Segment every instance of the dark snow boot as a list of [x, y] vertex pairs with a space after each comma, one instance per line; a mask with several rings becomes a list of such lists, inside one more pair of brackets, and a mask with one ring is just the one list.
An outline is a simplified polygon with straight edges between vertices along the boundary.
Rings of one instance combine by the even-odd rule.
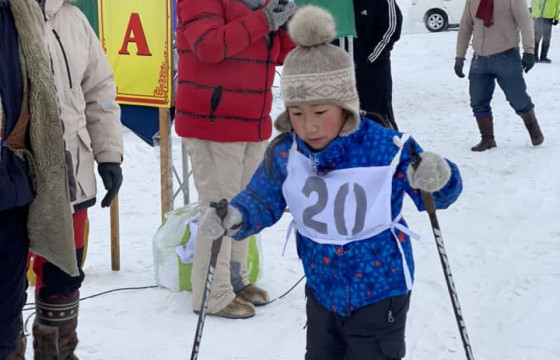
[[523, 120], [526, 127], [529, 133], [531, 139], [532, 145], [536, 146], [541, 145], [544, 141], [544, 136], [541, 130], [535, 115], [534, 108], [532, 110], [525, 114], [520, 115]]
[[42, 298], [38, 295], [36, 298], [36, 317], [33, 326], [33, 337], [34, 359], [39, 360], [76, 360], [78, 359], [74, 353], [78, 343], [77, 333], [76, 331], [77, 327], [79, 295], [68, 298], [58, 299], [48, 299]]
[[472, 147], [471, 150], [477, 152], [488, 150], [497, 146], [495, 141], [494, 134], [493, 123], [493, 119], [490, 115], [490, 117], [478, 118], [476, 119], [481, 135], [481, 139], [480, 143]]
[[542, 47], [540, 58], [539, 62], [540, 61], [542, 63], [551, 63], [552, 61], [547, 57], [550, 45], [547, 45], [543, 44]]
[[539, 43], [537, 42], [535, 42], [534, 52], [535, 62], [539, 62], [540, 61], [539, 54], [538, 56], [539, 52]]
[[16, 343], [16, 347], [11, 354], [10, 354], [4, 359], [7, 360], [25, 360], [25, 354], [27, 341], [26, 337], [22, 331], [19, 336]]

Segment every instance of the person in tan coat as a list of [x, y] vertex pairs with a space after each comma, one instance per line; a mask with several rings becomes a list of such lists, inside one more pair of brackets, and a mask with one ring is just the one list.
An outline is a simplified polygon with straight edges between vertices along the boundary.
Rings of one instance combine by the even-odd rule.
[[[463, 69], [467, 48], [472, 37], [473, 54], [469, 75], [469, 83], [470, 103], [482, 137], [480, 143], [472, 147], [471, 151], [484, 151], [497, 146], [494, 136], [492, 111], [490, 104], [496, 83], [500, 86], [511, 106], [522, 119], [529, 133], [532, 144], [536, 146], [543, 143], [544, 138], [535, 115], [533, 102], [527, 92], [527, 87], [523, 77], [523, 70], [527, 73], [534, 65], [534, 37], [532, 20], [524, 0], [467, 0], [459, 28], [456, 47], [455, 72], [458, 77], [464, 77]], [[520, 32], [523, 49], [522, 58], [519, 51]]]
[[101, 207], [108, 207], [116, 195], [122, 182], [121, 162], [123, 158], [122, 127], [120, 120], [120, 109], [116, 101], [116, 89], [113, 72], [96, 35], [84, 14], [68, 0], [37, 0], [44, 14], [45, 47], [48, 51], [54, 76], [60, 113], [64, 128], [64, 139], [71, 163], [71, 178], [75, 179], [75, 197], [72, 201], [75, 255], [79, 270], [78, 276], [71, 276], [44, 257], [38, 256], [34, 259], [33, 266], [36, 276], [35, 299], [36, 315], [33, 327], [34, 342], [33, 343], [35, 359], [75, 359], [74, 351], [78, 343], [77, 332], [79, 289], [84, 279], [82, 268], [86, 231], [87, 209], [96, 203], [95, 163], [98, 163], [98, 171], [107, 192], [101, 203]]
[[24, 359], [26, 342], [21, 313], [26, 300], [27, 283], [25, 278], [27, 254], [29, 250], [47, 259], [64, 273], [70, 276], [78, 276], [78, 271], [73, 240], [70, 194], [62, 128], [50, 62], [43, 45], [41, 12], [34, 0], [0, 0], [0, 235], [0, 359], [7, 360]]

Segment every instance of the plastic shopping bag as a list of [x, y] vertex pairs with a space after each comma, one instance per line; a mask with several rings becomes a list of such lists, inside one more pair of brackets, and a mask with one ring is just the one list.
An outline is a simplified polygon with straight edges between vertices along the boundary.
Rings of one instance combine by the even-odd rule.
[[[165, 216], [164, 222], [157, 231], [153, 239], [154, 268], [157, 284], [174, 291], [188, 291], [192, 289], [191, 279], [192, 265], [194, 254], [194, 248], [198, 224], [199, 210], [198, 203], [193, 203], [169, 212]], [[248, 268], [250, 282], [256, 282], [259, 278], [262, 261], [260, 247], [260, 237], [254, 235], [249, 238]]]

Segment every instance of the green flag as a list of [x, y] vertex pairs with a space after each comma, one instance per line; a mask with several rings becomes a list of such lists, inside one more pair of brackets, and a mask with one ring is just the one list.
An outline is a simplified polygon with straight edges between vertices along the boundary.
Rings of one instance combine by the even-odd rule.
[[337, 35], [339, 37], [351, 36], [356, 37], [355, 20], [354, 16], [353, 1], [351, 0], [295, 0], [296, 5], [301, 6], [309, 4], [315, 5], [323, 8], [329, 11], [334, 17], [336, 21]]

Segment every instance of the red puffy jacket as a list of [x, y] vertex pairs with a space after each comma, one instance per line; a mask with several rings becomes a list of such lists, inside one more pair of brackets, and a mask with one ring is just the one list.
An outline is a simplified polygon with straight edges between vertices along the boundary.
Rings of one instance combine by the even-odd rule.
[[179, 0], [177, 6], [178, 23], [177, 32], [177, 47], [179, 55], [175, 126], [177, 134], [182, 137], [189, 137], [220, 142], [254, 142], [269, 139], [272, 131], [272, 123], [269, 115], [272, 103], [271, 87], [273, 83], [276, 65], [281, 65], [286, 55], [294, 46], [286, 31], [269, 32], [269, 26], [263, 11], [252, 10], [240, 0]]

